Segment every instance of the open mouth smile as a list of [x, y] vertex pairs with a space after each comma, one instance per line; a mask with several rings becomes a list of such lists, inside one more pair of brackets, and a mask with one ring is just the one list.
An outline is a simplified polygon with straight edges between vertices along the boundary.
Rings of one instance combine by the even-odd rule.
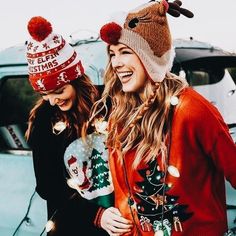
[[133, 75], [133, 72], [117, 72], [117, 74], [119, 78], [122, 83], [126, 83], [130, 80], [132, 75]]

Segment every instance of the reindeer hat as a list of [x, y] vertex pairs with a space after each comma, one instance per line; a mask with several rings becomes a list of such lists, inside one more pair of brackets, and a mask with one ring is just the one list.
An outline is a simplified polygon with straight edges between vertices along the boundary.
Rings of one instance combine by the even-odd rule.
[[40, 92], [52, 90], [59, 88], [77, 78], [82, 75], [83, 75], [84, 71], [81, 61], [74, 49], [66, 42], [61, 35], [53, 33], [51, 24], [47, 20], [39, 16], [31, 18], [28, 24], [28, 30], [31, 37], [27, 42], [27, 55], [29, 79], [32, 86], [34, 90]]
[[181, 13], [187, 17], [193, 17], [193, 13], [187, 10], [188, 9], [181, 8], [182, 3], [178, 0], [172, 3], [168, 3], [166, 0], [162, 0], [159, 2], [151, 1], [135, 9], [124, 16], [120, 15], [120, 18], [113, 21], [103, 26], [100, 30], [101, 39], [110, 45], [115, 45], [119, 43], [125, 44], [129, 47], [138, 55], [151, 79], [155, 82], [160, 82], [164, 79], [167, 72], [171, 69], [175, 53], [167, 20], [166, 13], [168, 13], [177, 18]]

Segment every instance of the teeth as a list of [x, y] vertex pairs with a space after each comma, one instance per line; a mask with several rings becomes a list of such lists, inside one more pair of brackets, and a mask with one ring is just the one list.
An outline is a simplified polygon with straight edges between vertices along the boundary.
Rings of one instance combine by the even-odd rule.
[[121, 78], [126, 76], [130, 76], [134, 73], [130, 72], [120, 72], [118, 73], [117, 73], [120, 78], [121, 76]]
[[60, 106], [64, 105], [65, 102], [61, 102], [63, 103], [57, 103], [58, 106]]

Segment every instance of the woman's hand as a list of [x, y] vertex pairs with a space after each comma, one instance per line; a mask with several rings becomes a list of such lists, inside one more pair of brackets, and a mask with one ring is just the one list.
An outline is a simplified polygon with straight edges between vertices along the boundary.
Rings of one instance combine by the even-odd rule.
[[105, 230], [107, 231], [110, 236], [118, 236], [128, 232], [130, 232], [130, 231], [133, 226], [132, 227], [132, 222], [122, 217], [120, 212], [117, 208], [111, 207], [110, 207], [103, 212], [101, 219], [101, 227]]

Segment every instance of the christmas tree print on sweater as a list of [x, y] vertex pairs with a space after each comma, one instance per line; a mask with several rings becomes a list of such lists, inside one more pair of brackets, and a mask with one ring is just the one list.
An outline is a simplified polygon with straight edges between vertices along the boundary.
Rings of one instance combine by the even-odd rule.
[[86, 136], [86, 141], [84, 141], [80, 138], [72, 142], [67, 148], [64, 155], [64, 159], [65, 165], [70, 177], [71, 177], [68, 181], [69, 186], [75, 189], [80, 193], [82, 197], [91, 200], [104, 207], [108, 207], [113, 205], [113, 187], [111, 179], [111, 175], [108, 166], [108, 151], [105, 145], [105, 140], [106, 136], [103, 134], [95, 133]]
[[192, 213], [187, 213], [187, 205], [180, 205], [177, 201], [179, 197], [167, 194], [171, 187], [165, 183], [165, 174], [160, 168], [156, 159], [150, 163], [148, 163], [148, 167], [139, 171], [139, 173], [143, 179], [141, 182], [136, 183], [138, 187], [139, 191], [135, 192], [136, 200], [136, 207], [141, 228], [142, 231], [155, 231], [153, 232], [162, 231], [165, 236], [169, 236], [173, 230], [181, 232], [183, 230], [181, 222], [186, 220], [191, 217]]
[[101, 189], [110, 185], [109, 176], [109, 170], [107, 166], [107, 161], [105, 161], [102, 157], [102, 153], [95, 149], [93, 149], [92, 154], [90, 158], [91, 162], [91, 170], [92, 168], [91, 175], [91, 182], [93, 182], [93, 184], [89, 190], [91, 192], [96, 190], [97, 189]]

